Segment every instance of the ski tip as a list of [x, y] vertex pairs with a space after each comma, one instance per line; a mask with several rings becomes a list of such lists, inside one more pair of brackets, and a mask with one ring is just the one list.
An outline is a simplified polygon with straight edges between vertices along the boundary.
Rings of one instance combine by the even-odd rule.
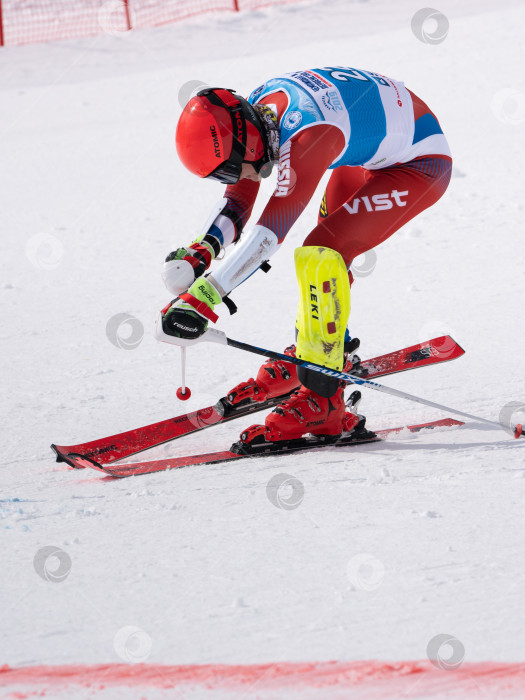
[[[56, 456], [56, 461], [60, 463], [65, 463], [70, 467], [76, 469], [82, 469], [88, 466], [92, 466], [99, 467], [98, 463], [83, 455], [75, 453], [69, 451], [69, 448], [52, 444], [51, 447]], [[90, 465], [86, 465], [86, 461], [90, 461]]]
[[50, 446], [51, 450], [55, 453], [56, 458], [56, 462], [60, 463], [65, 461], [63, 457], [61, 455], [59, 450], [55, 444], [51, 444]]
[[514, 430], [514, 437], [517, 439], [521, 437], [523, 432], [523, 428], [522, 424], [517, 424]]

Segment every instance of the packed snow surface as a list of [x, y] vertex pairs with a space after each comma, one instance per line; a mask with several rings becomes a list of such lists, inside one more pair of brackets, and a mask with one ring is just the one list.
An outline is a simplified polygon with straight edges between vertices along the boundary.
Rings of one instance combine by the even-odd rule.
[[[95, 471], [73, 471], [53, 461], [49, 443], [75, 444], [208, 406], [257, 372], [260, 358], [228, 347], [204, 344], [188, 351], [188, 381], [193, 397], [184, 404], [174, 396], [180, 380], [180, 351], [152, 338], [154, 314], [170, 300], [159, 275], [165, 255], [197, 235], [223, 187], [193, 178], [177, 160], [172, 138], [181, 106], [198, 82], [235, 88], [243, 94], [278, 73], [319, 65], [347, 65], [376, 71], [401, 80], [428, 103], [439, 118], [454, 155], [454, 177], [444, 198], [377, 249], [374, 269], [357, 277], [352, 291], [351, 334], [361, 338], [361, 356], [369, 357], [450, 332], [467, 353], [453, 362], [384, 379], [385, 384], [497, 421], [508, 402], [525, 403], [524, 348], [523, 155], [525, 144], [524, 5], [516, 0], [439, 1], [449, 29], [434, 44], [416, 37], [411, 25], [419, 2], [325, 0], [239, 14], [217, 13], [161, 29], [1, 50], [1, 239], [3, 468], [0, 506], [3, 528], [1, 662], [15, 668], [80, 664], [243, 665], [284, 663], [423, 662], [447, 636], [449, 663], [520, 662], [524, 650], [525, 441], [515, 441], [502, 429], [470, 421], [464, 428], [402, 437], [366, 446], [205, 466], [112, 482]], [[279, 351], [291, 342], [297, 297], [292, 254], [315, 223], [322, 186], [274, 258], [270, 274], [257, 273], [232, 295], [240, 310], [231, 317], [222, 309], [219, 327], [232, 337]], [[444, 417], [440, 411], [365, 390], [361, 408], [373, 429]], [[150, 458], [227, 449], [245, 426], [263, 419], [263, 414], [190, 436], [145, 454]], [[142, 690], [126, 685], [109, 691], [71, 687], [63, 697], [215, 697], [214, 689]], [[339, 697], [322, 683], [312, 695], [257, 685], [257, 675], [249, 687], [230, 690], [234, 698]], [[300, 497], [289, 510], [271, 502], [266, 485], [281, 473]], [[461, 697], [493, 697], [479, 679]], [[273, 181], [264, 183], [257, 212], [272, 192]], [[440, 697], [422, 687], [402, 697]], [[29, 697], [36, 687], [21, 682], [16, 688]], [[364, 697], [348, 687], [340, 697]]]

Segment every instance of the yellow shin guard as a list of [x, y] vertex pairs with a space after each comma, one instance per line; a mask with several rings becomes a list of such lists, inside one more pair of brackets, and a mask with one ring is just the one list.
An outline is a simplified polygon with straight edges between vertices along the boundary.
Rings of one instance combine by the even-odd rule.
[[344, 340], [350, 309], [350, 287], [347, 269], [341, 255], [333, 249], [315, 246], [304, 246], [295, 250], [295, 264], [299, 290], [299, 303], [296, 324], [298, 333], [297, 340], [297, 357], [341, 371], [344, 363]]

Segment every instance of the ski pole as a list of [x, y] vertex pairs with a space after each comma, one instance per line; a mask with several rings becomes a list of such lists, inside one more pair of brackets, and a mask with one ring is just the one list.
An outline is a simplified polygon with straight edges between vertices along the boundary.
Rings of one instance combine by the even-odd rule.
[[[207, 341], [229, 346], [273, 359], [280, 360], [334, 377], [349, 383], [367, 387], [377, 391], [432, 407], [447, 412], [500, 428], [506, 427], [503, 423], [494, 421], [441, 404], [362, 378], [290, 356], [229, 338], [224, 332], [210, 327], [201, 337], [194, 339], [175, 338], [164, 333], [162, 327], [162, 315], [159, 314], [156, 326], [156, 336], [158, 340], [181, 346], [188, 346]], [[523, 425], [519, 423], [513, 426], [508, 426], [515, 438], [519, 438], [523, 433]]]
[[186, 365], [186, 347], [182, 345], [181, 350], [181, 386], [176, 390], [176, 395], [179, 399], [184, 401], [189, 399], [191, 395], [191, 391], [186, 385], [185, 375]]
[[[499, 428], [504, 427], [501, 423], [478, 416], [435, 402], [377, 383], [377, 382], [332, 369], [313, 363], [276, 352], [231, 339], [224, 336], [227, 345], [273, 359], [285, 361], [307, 369], [313, 370], [323, 374], [331, 376], [350, 383], [370, 388], [374, 390], [435, 408]], [[522, 423], [510, 427], [516, 439], [522, 435]], [[213, 338], [214, 342], [225, 342], [218, 338]]]

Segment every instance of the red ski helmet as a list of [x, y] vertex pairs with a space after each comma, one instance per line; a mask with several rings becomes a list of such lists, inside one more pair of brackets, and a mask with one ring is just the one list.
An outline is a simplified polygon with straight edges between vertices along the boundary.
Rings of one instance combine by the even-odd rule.
[[200, 177], [217, 180], [225, 184], [233, 184], [239, 181], [243, 162], [250, 162], [258, 173], [268, 159], [266, 134], [258, 116], [251, 104], [231, 90], [219, 88], [208, 88], [201, 91], [191, 98], [184, 108], [177, 126], [175, 139], [177, 151], [180, 159], [187, 169]]

